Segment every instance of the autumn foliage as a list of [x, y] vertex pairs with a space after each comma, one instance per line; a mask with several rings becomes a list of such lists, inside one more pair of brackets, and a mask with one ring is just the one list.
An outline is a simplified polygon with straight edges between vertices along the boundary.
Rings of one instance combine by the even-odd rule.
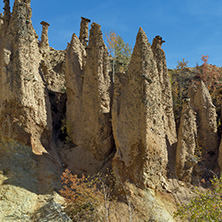
[[198, 85], [201, 79], [204, 82], [208, 89], [211, 95], [213, 102], [216, 107], [218, 116], [218, 127], [221, 123], [221, 119], [220, 114], [221, 114], [222, 94], [222, 69], [208, 63], [209, 56], [203, 56], [203, 54], [201, 58], [203, 62], [202, 66], [197, 66], [193, 68], [188, 68], [188, 62], [184, 59], [180, 62], [178, 62], [177, 69], [169, 70], [169, 74], [171, 79], [172, 89], [173, 100], [174, 110], [177, 127], [179, 126], [180, 117], [184, 98], [187, 98], [188, 89], [191, 82], [195, 81]]
[[86, 177], [84, 174], [80, 177], [71, 173], [67, 168], [61, 177], [63, 186], [63, 190], [60, 190], [60, 194], [65, 198], [66, 202], [65, 206], [65, 210], [68, 216], [74, 221], [104, 221], [105, 215], [101, 209], [101, 206], [104, 205], [105, 197], [103, 192], [101, 188], [101, 181], [96, 177]]

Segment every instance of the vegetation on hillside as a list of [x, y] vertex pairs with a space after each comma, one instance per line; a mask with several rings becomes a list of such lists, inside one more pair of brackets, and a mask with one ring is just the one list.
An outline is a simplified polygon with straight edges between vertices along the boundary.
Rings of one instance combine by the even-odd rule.
[[132, 51], [132, 49], [127, 42], [126, 44], [123, 39], [118, 35], [115, 32], [111, 31], [110, 33], [106, 33], [106, 37], [108, 45], [108, 51], [110, 56], [112, 57], [111, 62], [113, 73], [123, 73], [127, 71], [128, 65], [129, 64]]
[[202, 56], [203, 65], [199, 66], [198, 64], [195, 68], [188, 68], [188, 62], [183, 59], [180, 63], [179, 61], [176, 69], [170, 70], [169, 68], [169, 73], [171, 81], [172, 87], [173, 103], [175, 116], [177, 127], [179, 127], [181, 112], [184, 99], [187, 97], [188, 89], [191, 82], [194, 81], [199, 82], [197, 81], [202, 80], [208, 88], [213, 100], [214, 105], [216, 106], [216, 110], [218, 115], [218, 128], [221, 124], [221, 115], [222, 93], [222, 68], [219, 68], [214, 65], [208, 64], [208, 56]]
[[211, 187], [204, 192], [202, 190], [196, 189], [196, 196], [192, 198], [188, 204], [180, 206], [175, 214], [175, 217], [178, 217], [184, 221], [186, 220], [192, 222], [201, 222], [205, 221], [214, 222], [218, 222], [222, 221], [222, 197], [221, 199], [222, 193], [222, 177], [218, 178], [215, 176], [211, 181]]
[[80, 176], [72, 174], [70, 170], [66, 169], [63, 173], [61, 177], [63, 186], [63, 190], [60, 190], [60, 194], [64, 197], [66, 201], [65, 206], [65, 211], [70, 218], [74, 221], [78, 222], [83, 221], [108, 221], [109, 214], [108, 210], [109, 206], [109, 198], [110, 193], [109, 189], [105, 183], [105, 179], [101, 177], [101, 174], [97, 174], [93, 176], [86, 176], [83, 174]]

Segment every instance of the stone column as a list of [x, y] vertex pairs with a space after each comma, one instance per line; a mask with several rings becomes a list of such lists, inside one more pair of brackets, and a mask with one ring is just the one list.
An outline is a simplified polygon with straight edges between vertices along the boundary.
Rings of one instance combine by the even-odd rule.
[[50, 24], [44, 21], [43, 20], [40, 24], [42, 25], [42, 31], [41, 38], [40, 47], [49, 47], [48, 38], [48, 28], [50, 25]]
[[89, 30], [88, 25], [90, 21], [91, 23], [91, 20], [83, 17], [81, 17], [80, 33], [80, 37], [79, 38], [81, 43], [86, 47], [87, 45], [89, 36], [88, 31]]
[[5, 3], [3, 10], [4, 8], [4, 18], [3, 16], [4, 23], [7, 27], [8, 25], [10, 20], [11, 14], [10, 9], [10, 5], [9, 0], [4, 0], [4, 5]]

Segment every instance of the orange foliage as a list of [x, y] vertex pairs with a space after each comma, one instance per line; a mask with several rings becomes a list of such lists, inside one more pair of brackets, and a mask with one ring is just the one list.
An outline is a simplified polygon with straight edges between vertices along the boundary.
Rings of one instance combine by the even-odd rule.
[[74, 175], [67, 169], [63, 173], [61, 177], [63, 186], [63, 190], [60, 190], [60, 194], [65, 198], [66, 204], [65, 209], [67, 214], [75, 221], [100, 221], [102, 217], [104, 217], [98, 209], [104, 201], [104, 196], [103, 192], [99, 190], [100, 182], [97, 178], [87, 177], [83, 174], [81, 178], [76, 175]]

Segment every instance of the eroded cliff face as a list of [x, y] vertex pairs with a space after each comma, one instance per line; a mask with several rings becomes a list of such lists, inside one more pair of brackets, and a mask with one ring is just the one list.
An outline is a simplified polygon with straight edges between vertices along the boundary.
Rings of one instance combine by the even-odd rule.
[[73, 143], [91, 152], [95, 159], [103, 161], [110, 154], [112, 147], [112, 140], [110, 118], [110, 79], [109, 75], [108, 52], [103, 40], [100, 26], [93, 22], [90, 33], [89, 43], [85, 51], [85, 47], [75, 35], [73, 35], [72, 40], [68, 47], [66, 61], [66, 71], [67, 93], [67, 124], [69, 124], [70, 130], [70, 138], [72, 139]]
[[184, 102], [181, 115], [180, 126], [178, 134], [178, 141], [176, 155], [176, 173], [179, 179], [186, 181], [190, 181], [191, 179], [191, 175], [193, 167], [197, 162], [194, 155], [197, 147], [197, 131], [196, 118], [196, 114], [191, 107], [190, 103], [190, 99], [186, 99]]
[[217, 132], [217, 118], [216, 109], [214, 105], [213, 104], [212, 99], [208, 90], [204, 83], [201, 80], [200, 82], [191, 84], [191, 85], [188, 92], [188, 96], [191, 100], [190, 101], [192, 109], [196, 112], [197, 124], [197, 142], [199, 147], [202, 151], [202, 155], [203, 155], [206, 163], [206, 167], [209, 168], [213, 168], [216, 162], [218, 149], [219, 145], [219, 138]]
[[51, 133], [51, 119], [49, 101], [42, 78], [39, 72], [39, 67], [41, 56], [39, 52], [38, 41], [36, 34], [32, 26], [31, 17], [30, 1], [21, 1], [17, 0], [14, 4], [13, 12], [8, 25], [2, 32], [2, 40], [0, 52], [0, 60], [1, 64], [0, 69], [1, 76], [0, 85], [0, 99], [1, 103], [0, 110], [1, 137], [12, 138], [33, 147], [34, 152], [39, 153], [44, 152], [45, 149], [49, 144]]
[[[216, 124], [216, 112], [207, 89], [202, 82], [191, 85], [188, 96], [184, 103], [181, 118], [178, 139], [176, 133], [171, 89], [166, 62], [165, 53], [161, 47], [163, 42], [161, 36], [156, 36], [151, 46], [144, 31], [140, 28], [136, 38], [136, 42], [127, 72], [123, 74], [116, 73], [113, 83], [111, 79], [111, 72], [107, 49], [103, 39], [100, 25], [92, 23], [88, 43], [88, 27], [89, 19], [82, 18], [79, 38], [74, 34], [65, 51], [56, 50], [49, 46], [48, 33], [49, 23], [42, 21], [42, 33], [40, 42], [32, 26], [30, 0], [15, 0], [13, 11], [11, 15], [9, 1], [5, 0], [4, 16], [0, 18], [0, 135], [0, 195], [0, 221], [13, 214], [21, 221], [39, 221], [43, 218], [50, 220], [50, 214], [54, 213], [58, 221], [70, 221], [68, 217], [62, 213], [61, 205], [64, 201], [53, 191], [58, 191], [61, 186], [59, 177], [64, 168], [69, 168], [74, 173], [93, 174], [108, 168], [115, 173], [114, 191], [118, 194], [125, 195], [126, 202], [130, 200], [133, 204], [135, 210], [132, 214], [135, 220], [142, 221], [152, 220], [159, 221], [174, 221], [173, 217], [170, 212], [176, 208], [177, 196], [185, 190], [179, 180], [190, 182], [194, 171], [200, 177], [201, 167], [207, 170], [214, 170], [218, 153], [219, 141]], [[115, 209], [112, 215], [113, 221], [120, 221], [122, 214], [121, 210], [128, 212], [130, 206], [120, 201], [112, 203]], [[202, 147], [204, 161], [199, 161], [194, 158], [198, 147]], [[69, 141], [60, 140], [61, 127], [66, 128]], [[169, 165], [174, 166], [178, 179], [169, 177]], [[222, 152], [220, 147], [218, 161], [219, 165], [222, 169]], [[174, 147], [177, 141], [177, 148], [176, 155]]]
[[156, 61], [159, 77], [159, 81], [161, 88], [161, 102], [163, 107], [164, 113], [164, 118], [163, 120], [165, 129], [165, 133], [169, 142], [170, 145], [175, 144], [177, 141], [176, 129], [173, 108], [173, 103], [171, 86], [166, 61], [165, 53], [161, 47], [164, 42], [160, 36], [156, 36], [153, 40], [152, 47], [153, 54]]
[[119, 93], [114, 93], [114, 98], [112, 116], [112, 122], [115, 142], [117, 151], [113, 160], [113, 168], [116, 175], [124, 181], [128, 180], [143, 187], [146, 186], [155, 188], [159, 184], [161, 184], [162, 178], [166, 175], [167, 155], [167, 151], [165, 137], [165, 131], [163, 122], [164, 114], [161, 101], [161, 89], [157, 67], [150, 44], [144, 31], [140, 28], [137, 37], [135, 46], [129, 66], [125, 84], [119, 89]]
[[[1, 103], [0, 108], [0, 125], [1, 129], [0, 136], [0, 194], [1, 198], [0, 203], [0, 221], [31, 221], [35, 213], [43, 207], [52, 199], [52, 203], [57, 204], [54, 200], [54, 190], [60, 188], [60, 175], [62, 171], [58, 156], [52, 149], [51, 144], [52, 120], [47, 85], [40, 70], [40, 66], [42, 58], [38, 42], [38, 37], [32, 26], [31, 15], [30, 0], [15, 0], [12, 15], [9, 8], [9, 1], [5, 0], [5, 11], [1, 26], [0, 35], [0, 99]], [[51, 213], [55, 213], [58, 220], [65, 218], [58, 214], [55, 208]]]
[[[191, 173], [194, 172], [194, 175], [202, 177], [209, 175], [211, 172], [217, 168], [217, 162], [219, 143], [219, 138], [217, 132], [217, 119], [216, 109], [212, 102], [210, 94], [205, 84], [201, 81], [191, 81], [191, 83], [188, 92], [188, 97], [184, 102], [182, 111], [181, 116], [177, 147], [176, 160], [176, 170], [178, 178], [185, 181], [191, 181]], [[219, 156], [220, 159], [220, 153]]]

